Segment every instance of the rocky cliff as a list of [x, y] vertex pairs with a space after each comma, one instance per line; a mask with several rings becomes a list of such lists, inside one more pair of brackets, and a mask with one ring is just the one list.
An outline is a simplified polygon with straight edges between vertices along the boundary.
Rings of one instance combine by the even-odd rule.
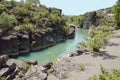
[[61, 9], [53, 8], [47, 8], [47, 7], [37, 3], [40, 1], [38, 0], [37, 0], [38, 2], [36, 3], [33, 2], [29, 0], [30, 1], [19, 1], [21, 2], [13, 1], [0, 1], [0, 6], [3, 8], [0, 8], [0, 55], [4, 54], [11, 55], [16, 55], [20, 53], [29, 52], [32, 50], [36, 50], [48, 47], [58, 43], [59, 42], [63, 41], [68, 38], [74, 38], [75, 32], [75, 26], [70, 27], [67, 25], [66, 24], [66, 20], [64, 15], [62, 15], [62, 11]]
[[84, 16], [84, 17], [81, 28], [88, 29], [89, 29], [91, 25], [97, 26], [106, 25], [113, 27], [114, 25], [114, 14], [112, 14], [111, 9], [113, 8], [104, 8], [106, 9], [101, 9], [96, 11], [90, 12], [85, 13]]
[[10, 30], [4, 33], [4, 35], [0, 36], [0, 54], [16, 55], [20, 53], [29, 52], [32, 50], [36, 50], [44, 48], [57, 44], [59, 42], [66, 40], [68, 38], [74, 38], [75, 33], [75, 29], [73, 25], [72, 27], [69, 28], [69, 32], [67, 34], [62, 31], [63, 30], [59, 31], [59, 29], [57, 32], [51, 28], [52, 29], [41, 29], [41, 32], [34, 31], [36, 32], [32, 33], [31, 33], [25, 30], [16, 31], [14, 30]]

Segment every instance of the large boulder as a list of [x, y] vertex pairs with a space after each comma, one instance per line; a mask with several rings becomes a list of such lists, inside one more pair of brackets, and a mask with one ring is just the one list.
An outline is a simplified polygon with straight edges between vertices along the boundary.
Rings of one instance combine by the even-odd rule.
[[53, 63], [51, 62], [47, 62], [42, 65], [42, 66], [48, 70], [49, 69], [50, 69]]
[[5, 77], [10, 74], [10, 69], [8, 68], [2, 68], [0, 71], [0, 77]]
[[32, 65], [37, 65], [39, 63], [35, 60], [27, 60], [26, 63]]
[[25, 80], [46, 80], [47, 78], [47, 74], [41, 71], [41, 66], [36, 66], [38, 65], [31, 67], [30, 67], [27, 72], [26, 72], [24, 77], [22, 78]]
[[14, 59], [9, 59], [6, 63], [6, 65], [11, 66], [9, 65], [15, 64], [18, 69], [24, 72], [22, 73], [24, 73], [28, 70], [29, 66], [28, 64], [22, 61], [21, 61]]

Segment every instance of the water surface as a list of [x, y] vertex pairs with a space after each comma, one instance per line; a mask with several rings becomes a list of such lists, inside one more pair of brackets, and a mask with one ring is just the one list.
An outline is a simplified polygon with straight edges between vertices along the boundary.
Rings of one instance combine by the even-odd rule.
[[[67, 53], [78, 49], [77, 48], [76, 46], [77, 44], [78, 43], [85, 40], [86, 34], [87, 36], [87, 31], [86, 30], [78, 29], [80, 30], [76, 30], [76, 34], [74, 39], [67, 39], [66, 41], [59, 43], [58, 44], [51, 47], [49, 47], [45, 49], [37, 51], [35, 51], [28, 53], [21, 54], [17, 56], [12, 57], [19, 60], [29, 60], [27, 59], [37, 60], [39, 64], [41, 64], [50, 60], [50, 58], [56, 58], [61, 54]], [[53, 54], [51, 56], [47, 54], [49, 53], [49, 52]]]

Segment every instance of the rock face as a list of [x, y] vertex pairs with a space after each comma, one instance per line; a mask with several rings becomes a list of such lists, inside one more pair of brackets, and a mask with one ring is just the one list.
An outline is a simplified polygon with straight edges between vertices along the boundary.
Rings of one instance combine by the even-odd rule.
[[28, 69], [29, 70], [25, 73], [25, 77], [22, 78], [25, 80], [46, 80], [47, 78], [47, 74], [41, 71], [41, 67], [36, 65], [37, 66], [34, 66]]
[[[62, 41], [68, 38], [73, 38], [75, 34], [75, 28], [74, 26], [70, 26], [69, 31], [69, 32], [70, 33], [66, 34], [61, 30], [59, 31], [51, 29], [53, 28], [47, 29], [41, 29], [41, 31], [37, 31], [37, 30], [33, 33], [23, 30], [17, 31], [10, 30], [6, 32], [0, 36], [0, 45], [3, 45], [1, 46], [0, 47], [0, 54], [15, 55], [19, 55], [17, 54], [22, 53], [29, 52], [31, 50], [36, 50], [44, 48], [57, 44], [57, 43]], [[1, 31], [3, 29], [1, 28], [0, 28]]]
[[51, 62], [45, 63], [43, 66], [37, 65], [37, 61], [29, 60], [25, 62], [16, 60], [17, 59], [9, 59], [7, 55], [3, 55], [1, 56], [0, 57], [0, 77], [4, 77], [5, 79], [6, 80], [47, 80], [48, 73], [47, 72], [51, 67]]
[[70, 24], [69, 27], [70, 27], [68, 32], [67, 35], [68, 38], [71, 39], [75, 37], [75, 31], [76, 25], [72, 24]]
[[80, 71], [80, 65], [82, 65], [75, 62], [77, 61], [73, 61], [72, 57], [73, 59], [76, 56], [78, 56], [86, 52], [90, 52], [89, 51], [83, 50], [77, 50], [74, 52], [72, 52], [68, 54], [63, 54], [57, 59], [57, 63], [48, 62], [43, 64], [44, 65], [39, 65], [38, 66], [37, 61], [32, 60], [28, 60], [24, 62], [25, 61], [19, 61], [15, 59], [9, 59], [7, 55], [4, 55], [0, 56], [0, 77], [5, 77], [6, 80], [62, 80], [66, 79], [70, 77], [70, 72], [73, 71]]
[[[85, 19], [84, 17], [83, 23], [81, 27], [84, 29], [89, 29], [91, 25], [97, 26], [106, 25], [113, 27], [114, 25], [114, 20], [113, 22], [114, 16], [111, 12], [111, 8], [105, 8], [107, 9], [102, 9], [97, 11], [89, 12], [88, 12], [85, 14], [84, 15]], [[107, 23], [106, 24], [106, 22], [107, 22]]]

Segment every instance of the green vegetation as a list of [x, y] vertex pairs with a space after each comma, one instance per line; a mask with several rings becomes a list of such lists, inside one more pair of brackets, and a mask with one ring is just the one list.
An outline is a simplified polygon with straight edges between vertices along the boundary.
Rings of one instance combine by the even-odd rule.
[[47, 53], [49, 57], [49, 61], [53, 62], [51, 64], [52, 67], [57, 61], [58, 60], [53, 57], [53, 53], [51, 52], [49, 52]]
[[66, 24], [70, 24], [69, 23], [77, 25], [81, 27], [82, 27], [83, 22], [84, 18], [84, 16], [82, 15], [78, 15], [80, 16], [66, 16], [67, 20]]
[[62, 11], [60, 9], [52, 8], [48, 8], [45, 6], [41, 5], [40, 1], [38, 0], [26, 0], [24, 1], [22, 0], [18, 2], [14, 0], [9, 1], [5, 0], [1, 0], [0, 3], [0, 27], [8, 29], [22, 30], [26, 30], [33, 33], [39, 30], [40, 32], [42, 28], [43, 29], [52, 28], [55, 32], [59, 32], [57, 31], [60, 30], [62, 34], [66, 33], [66, 32], [68, 28], [66, 28], [67, 24], [66, 26], [66, 18], [63, 14], [62, 16]]
[[3, 77], [0, 77], [0, 80], [7, 80]]
[[80, 65], [80, 70], [83, 71], [85, 70], [85, 65]]
[[9, 15], [8, 13], [4, 12], [0, 15], [0, 25], [3, 27], [10, 28], [14, 27], [17, 23], [17, 21], [14, 15]]
[[88, 39], [90, 39], [86, 42], [82, 42], [82, 44], [81, 42], [82, 46], [90, 48], [94, 49], [92, 50], [98, 52], [99, 52], [101, 48], [102, 48], [106, 45], [104, 44], [107, 44], [109, 38], [108, 34], [110, 33], [109, 29], [110, 28], [106, 26], [102, 26], [100, 29], [99, 27], [95, 28], [94, 26], [91, 26], [90, 31], [88, 35]]
[[99, 76], [95, 75], [89, 78], [89, 80], [120, 80], [120, 71], [116, 70], [112, 69], [114, 70], [109, 71], [105, 69], [101, 66], [101, 74], [97, 75]]
[[116, 4], [115, 6], [114, 4], [112, 11], [114, 14], [117, 26], [120, 26], [120, 0], [118, 0]]

